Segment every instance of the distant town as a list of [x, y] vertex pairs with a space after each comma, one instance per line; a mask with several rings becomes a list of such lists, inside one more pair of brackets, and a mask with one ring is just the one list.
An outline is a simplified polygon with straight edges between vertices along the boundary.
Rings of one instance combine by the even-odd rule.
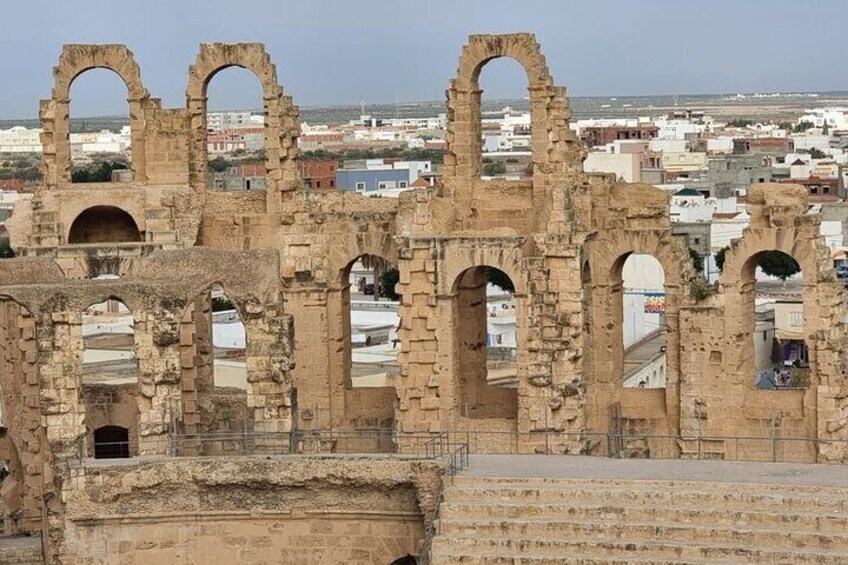
[[[752, 94], [702, 97], [583, 98], [571, 126], [587, 149], [584, 172], [608, 175], [618, 181], [648, 183], [669, 193], [673, 233], [685, 240], [706, 282], [717, 281], [723, 252], [750, 222], [744, 203], [749, 185], [761, 183], [790, 183], [803, 185], [823, 219], [821, 229], [839, 272], [848, 277], [845, 231], [848, 209], [844, 206], [848, 170], [848, 101], [841, 94]], [[365, 107], [312, 108], [303, 112], [299, 133], [300, 175], [308, 190], [346, 190], [377, 198], [396, 198], [406, 190], [435, 186], [443, 161], [448, 116], [435, 104], [380, 106], [370, 115]], [[624, 268], [624, 345], [626, 349], [626, 386], [662, 387], [665, 370], [664, 275], [654, 257], [633, 255]], [[359, 261], [351, 270], [351, 316], [354, 377], [367, 386], [383, 386], [397, 375], [397, 305], [385, 273]], [[261, 111], [237, 110], [207, 113], [207, 186], [216, 191], [261, 191], [265, 189], [265, 118]], [[757, 329], [764, 336], [757, 351], [758, 386], [775, 387], [781, 367], [806, 362], [804, 340], [783, 339], [781, 349], [771, 347], [777, 337], [797, 335], [801, 305], [800, 274], [790, 273], [781, 283], [759, 271]], [[107, 117], [73, 120], [70, 135], [73, 182], [132, 183], [132, 132], [127, 118]], [[533, 177], [531, 114], [526, 100], [508, 100], [502, 107], [495, 100], [482, 105], [482, 178], [520, 180]], [[26, 123], [0, 130], [0, 240], [10, 254], [4, 223], [19, 200], [29, 198], [40, 179], [41, 130]], [[515, 353], [515, 307], [508, 289], [488, 284], [488, 344], [501, 352], [490, 360], [490, 378], [508, 386], [516, 377], [509, 364]], [[243, 334], [227, 347], [219, 348], [243, 380]], [[700, 101], [701, 107], [680, 105]], [[378, 308], [374, 301], [390, 303]]]

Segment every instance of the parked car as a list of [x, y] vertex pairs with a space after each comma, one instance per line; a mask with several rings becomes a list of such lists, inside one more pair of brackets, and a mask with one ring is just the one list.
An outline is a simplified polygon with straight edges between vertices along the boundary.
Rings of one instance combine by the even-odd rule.
[[836, 274], [837, 278], [843, 279], [848, 278], [848, 266], [844, 265], [839, 265], [841, 266], [836, 267]]

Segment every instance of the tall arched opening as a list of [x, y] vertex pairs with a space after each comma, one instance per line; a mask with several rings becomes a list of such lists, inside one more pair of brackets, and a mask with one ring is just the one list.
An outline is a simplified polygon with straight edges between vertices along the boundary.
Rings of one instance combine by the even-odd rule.
[[811, 383], [811, 357], [807, 342], [806, 327], [806, 309], [804, 301], [804, 276], [798, 263], [793, 257], [779, 250], [771, 250], [758, 253], [748, 259], [742, 267], [743, 297], [748, 330], [751, 335], [751, 348], [753, 355], [745, 357], [745, 370], [750, 376], [751, 381], [758, 390], [805, 390]]
[[[139, 411], [138, 362], [136, 354], [134, 317], [129, 308], [118, 298], [111, 297], [103, 301], [89, 306], [82, 314], [83, 353], [82, 362], [82, 381], [86, 412], [86, 422], [88, 433], [89, 456], [101, 457], [128, 457], [139, 453]], [[117, 427], [125, 431], [125, 435], [119, 435]], [[101, 430], [99, 441], [95, 430]]]
[[626, 388], [665, 388], [667, 365], [667, 337], [665, 275], [663, 267], [653, 255], [632, 253], [620, 260], [620, 272], [614, 273], [614, 277], [621, 277], [621, 290], [614, 295], [617, 303], [612, 306], [621, 314], [620, 322], [621, 376], [622, 386]]
[[129, 183], [132, 179], [132, 140], [129, 107], [127, 101], [129, 96], [127, 87], [122, 77], [113, 70], [105, 68], [92, 68], [75, 77], [71, 85], [69, 135], [68, 140], [71, 164], [71, 182], [76, 183], [109, 182]]
[[531, 178], [533, 174], [532, 151], [532, 127], [531, 112], [527, 86], [527, 75], [520, 63], [510, 57], [498, 57], [485, 63], [478, 71], [478, 83], [480, 91], [479, 122], [481, 163], [480, 174], [482, 179], [522, 180]]
[[[333, 373], [337, 375], [333, 380], [343, 384], [344, 396], [344, 425], [358, 429], [390, 432], [394, 427], [395, 385], [400, 374], [398, 359], [400, 348], [398, 333], [400, 321], [398, 316], [400, 296], [395, 293], [395, 286], [398, 280], [398, 270], [391, 261], [378, 255], [363, 254], [348, 263], [340, 273], [340, 328], [331, 331], [339, 331], [340, 366], [336, 365]], [[379, 448], [375, 446], [362, 445], [363, 450]], [[386, 449], [390, 442], [387, 438], [386, 445], [379, 449]], [[325, 417], [322, 421], [331, 421]]]
[[518, 407], [516, 364], [518, 350], [516, 304], [514, 296], [515, 286], [510, 277], [499, 269], [487, 266], [477, 266], [465, 270], [456, 277], [453, 287], [453, 316], [456, 340], [455, 370], [458, 381], [458, 408], [461, 415], [473, 419], [489, 419], [516, 420]]
[[262, 86], [252, 71], [236, 66], [230, 66], [216, 72], [206, 83], [206, 124], [207, 188], [218, 191], [264, 191], [266, 187], [266, 114], [263, 104]]

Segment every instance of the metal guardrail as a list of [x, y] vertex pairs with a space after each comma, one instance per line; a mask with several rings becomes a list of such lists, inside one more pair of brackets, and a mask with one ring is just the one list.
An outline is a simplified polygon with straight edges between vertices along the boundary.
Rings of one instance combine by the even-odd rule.
[[[451, 474], [465, 468], [471, 454], [521, 454], [584, 455], [617, 458], [676, 459], [717, 459], [746, 461], [812, 463], [819, 462], [823, 453], [835, 460], [848, 458], [848, 440], [785, 436], [779, 428], [770, 428], [768, 436], [740, 436], [696, 434], [686, 435], [668, 435], [621, 432], [499, 431], [481, 431], [467, 430], [436, 433], [412, 433], [389, 430], [342, 431], [323, 429], [280, 433], [232, 432], [191, 435], [177, 434], [141, 438], [123, 442], [97, 443], [95, 451], [112, 457], [116, 454], [207, 457], [215, 456], [264, 455], [344, 455], [389, 454], [430, 459], [448, 458]], [[86, 441], [79, 442], [79, 460], [93, 456]]]

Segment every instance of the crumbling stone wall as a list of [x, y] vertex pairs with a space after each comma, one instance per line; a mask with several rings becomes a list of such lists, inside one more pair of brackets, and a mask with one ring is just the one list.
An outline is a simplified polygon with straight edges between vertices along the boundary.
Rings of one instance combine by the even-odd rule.
[[436, 463], [367, 459], [344, 461], [316, 458], [222, 458], [210, 459], [172, 459], [164, 463], [134, 463], [100, 466], [94, 461], [65, 492], [69, 506], [64, 530], [53, 539], [60, 563], [107, 563], [117, 554], [126, 563], [175, 562], [187, 555], [202, 555], [205, 563], [261, 562], [310, 563], [323, 562], [368, 564], [388, 563], [407, 554], [416, 554], [424, 535], [425, 516], [431, 516], [440, 483], [441, 465]]
[[[759, 185], [749, 190], [750, 227], [728, 253], [724, 274], [715, 290], [696, 284], [687, 250], [671, 232], [667, 196], [655, 188], [582, 173], [584, 150], [569, 127], [570, 111], [564, 89], [554, 85], [539, 46], [531, 34], [471, 35], [447, 94], [447, 149], [443, 174], [434, 187], [407, 191], [397, 199], [372, 199], [350, 192], [307, 190], [297, 176], [298, 109], [277, 82], [276, 68], [261, 44], [204, 44], [189, 71], [185, 108], [165, 109], [144, 88], [131, 52], [121, 45], [66, 46], [54, 71], [54, 97], [41, 103], [44, 183], [7, 223], [18, 258], [0, 262], [0, 348], [8, 432], [3, 447], [13, 471], [4, 493], [7, 514], [16, 509], [46, 516], [47, 551], [54, 563], [82, 547], [96, 547], [101, 554], [135, 551], [133, 559], [172, 558], [171, 518], [159, 516], [161, 528], [134, 522], [131, 532], [151, 537], [151, 546], [111, 545], [121, 527], [109, 512], [161, 511], [175, 498], [186, 505], [181, 520], [201, 511], [179, 498], [183, 485], [218, 498], [235, 484], [240, 500], [219, 498], [214, 521], [184, 527], [187, 551], [206, 546], [212, 538], [248, 538], [277, 552], [285, 549], [257, 533], [257, 518], [242, 519], [237, 502], [267, 497], [266, 478], [256, 478], [257, 489], [226, 481], [244, 471], [242, 460], [201, 469], [168, 456], [207, 454], [199, 440], [169, 447], [169, 435], [193, 436], [232, 427], [284, 436], [296, 426], [339, 430], [389, 428], [404, 432], [473, 431], [480, 450], [531, 453], [541, 451], [604, 454], [614, 405], [630, 432], [681, 437], [666, 455], [744, 458], [759, 454], [721, 440], [695, 445], [694, 435], [767, 435], [765, 425], [778, 420], [785, 435], [848, 440], [848, 386], [845, 379], [845, 302], [820, 236], [820, 215], [809, 214], [803, 189], [789, 185]], [[82, 381], [82, 311], [107, 297], [120, 299], [133, 311], [139, 381], [135, 398], [139, 454], [162, 459], [151, 467], [94, 469], [85, 465], [86, 439], [93, 425], [116, 417], [90, 407]], [[813, 364], [810, 387], [799, 391], [757, 391], [750, 371], [754, 264], [758, 254], [774, 248], [793, 255], [804, 268], [805, 335]], [[206, 90], [215, 73], [232, 65], [252, 70], [262, 85], [266, 135], [267, 191], [234, 193], [209, 192], [206, 182]], [[68, 107], [72, 80], [94, 66], [115, 70], [127, 84], [133, 132], [133, 180], [123, 184], [81, 185], [70, 183]], [[356, 390], [350, 381], [349, 266], [364, 254], [379, 257], [400, 269], [400, 377], [395, 387]], [[668, 379], [664, 390], [629, 390], [622, 387], [621, 269], [628, 254], [649, 252], [661, 262], [666, 275]], [[513, 57], [527, 72], [532, 124], [532, 179], [517, 181], [481, 179], [479, 73], [496, 57]], [[483, 381], [482, 272], [486, 266], [504, 271], [515, 285], [517, 329], [516, 390], [493, 389]], [[218, 283], [235, 303], [247, 332], [248, 391], [234, 396], [217, 393], [212, 377], [209, 290]], [[69, 242], [73, 222], [97, 205], [131, 216], [141, 240], [110, 232], [94, 245]], [[377, 521], [397, 531], [392, 547], [404, 550], [420, 532], [420, 515], [409, 523], [390, 492], [394, 487], [383, 481], [368, 504], [395, 509]], [[799, 443], [784, 446], [786, 457], [807, 461], [846, 461], [844, 444]], [[352, 522], [339, 513], [316, 518], [309, 526], [332, 537]], [[143, 495], [154, 494], [146, 504], [117, 488], [125, 472]], [[349, 484], [321, 475], [315, 488], [334, 484], [348, 496]], [[335, 555], [354, 561], [378, 558], [346, 549]], [[299, 532], [285, 525], [284, 545], [302, 542]], [[338, 478], [360, 472], [337, 461]], [[271, 489], [304, 492], [280, 479]], [[105, 273], [121, 279], [90, 281]], [[14, 527], [38, 530], [36, 521]]]

